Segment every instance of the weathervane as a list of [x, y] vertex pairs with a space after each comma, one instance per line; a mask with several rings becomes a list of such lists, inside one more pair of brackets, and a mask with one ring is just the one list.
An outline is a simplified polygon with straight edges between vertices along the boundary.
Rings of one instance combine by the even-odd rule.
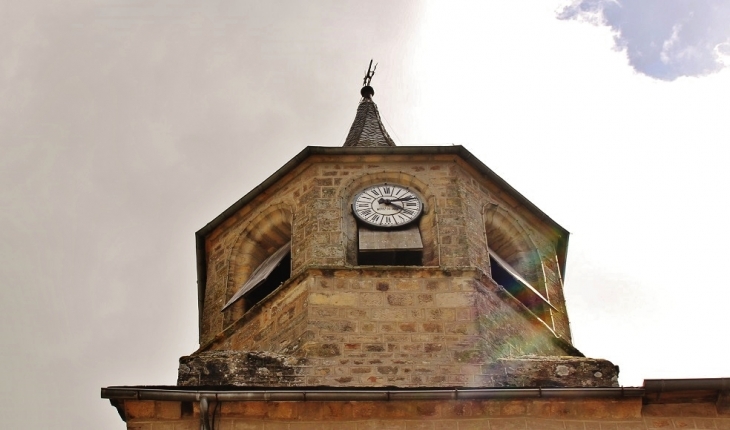
[[371, 59], [368, 69], [365, 76], [363, 80], [363, 86], [370, 86], [370, 84], [371, 80], [375, 73], [375, 69], [377, 68], [377, 62], [373, 68], [373, 60]]
[[361, 95], [365, 98], [371, 98], [374, 94], [374, 89], [370, 85], [371, 80], [375, 73], [377, 66], [377, 62], [373, 68], [373, 60], [371, 59], [368, 69], [363, 80], [363, 87], [361, 90]]

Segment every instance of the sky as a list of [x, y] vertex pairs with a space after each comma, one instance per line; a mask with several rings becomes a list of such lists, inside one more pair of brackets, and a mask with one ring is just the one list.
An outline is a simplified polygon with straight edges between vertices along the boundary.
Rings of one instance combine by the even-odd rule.
[[648, 378], [728, 377], [728, 267], [730, 232], [728, 225], [730, 74], [730, 3], [726, 0], [525, 0], [517, 2], [354, 1], [128, 0], [0, 1], [0, 378], [0, 428], [125, 428], [115, 409], [99, 397], [100, 387], [116, 385], [175, 385], [179, 357], [197, 349], [197, 310], [194, 233], [307, 146], [342, 146], [354, 117], [363, 75], [371, 57], [379, 64], [372, 85], [384, 124], [398, 146], [461, 144], [571, 233], [564, 288], [576, 347], [588, 356], [608, 359], [621, 367], [620, 384], [639, 387]]

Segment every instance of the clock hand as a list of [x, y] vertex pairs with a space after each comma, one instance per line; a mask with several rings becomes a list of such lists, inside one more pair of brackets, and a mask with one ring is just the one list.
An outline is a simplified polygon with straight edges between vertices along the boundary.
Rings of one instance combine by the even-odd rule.
[[391, 205], [396, 207], [402, 210], [404, 209], [404, 207], [398, 204], [393, 203], [393, 201], [395, 201], [399, 199], [391, 200], [387, 200], [382, 198], [378, 200], [378, 203], [382, 204]]
[[402, 201], [411, 200], [415, 198], [416, 197], [411, 196], [409, 197], [399, 198], [391, 200], [391, 202], [394, 201]]

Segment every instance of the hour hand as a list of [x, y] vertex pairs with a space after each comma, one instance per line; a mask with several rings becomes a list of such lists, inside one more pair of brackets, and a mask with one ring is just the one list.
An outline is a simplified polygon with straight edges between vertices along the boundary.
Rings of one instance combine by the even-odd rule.
[[402, 210], [404, 208], [401, 205], [393, 203], [393, 201], [397, 201], [399, 199], [390, 200], [384, 199], [382, 198], [378, 200], [378, 203], [383, 204], [391, 205], [396, 207]]

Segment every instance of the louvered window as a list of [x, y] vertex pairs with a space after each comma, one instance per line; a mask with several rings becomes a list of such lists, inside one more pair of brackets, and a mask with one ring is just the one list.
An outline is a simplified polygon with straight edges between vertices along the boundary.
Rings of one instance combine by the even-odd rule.
[[358, 265], [386, 265], [391, 266], [422, 265], [423, 255], [423, 244], [418, 225], [412, 224], [402, 228], [380, 229], [363, 225], [358, 227]]
[[224, 310], [238, 300], [243, 298], [245, 302], [245, 309], [247, 310], [267, 296], [291, 276], [291, 242], [288, 242], [261, 263], [254, 271], [248, 279], [225, 305], [222, 310]]
[[493, 281], [500, 285], [535, 314], [544, 321], [548, 323], [550, 309], [556, 310], [543, 295], [528, 282], [509, 264], [500, 257], [492, 250], [488, 248]]

